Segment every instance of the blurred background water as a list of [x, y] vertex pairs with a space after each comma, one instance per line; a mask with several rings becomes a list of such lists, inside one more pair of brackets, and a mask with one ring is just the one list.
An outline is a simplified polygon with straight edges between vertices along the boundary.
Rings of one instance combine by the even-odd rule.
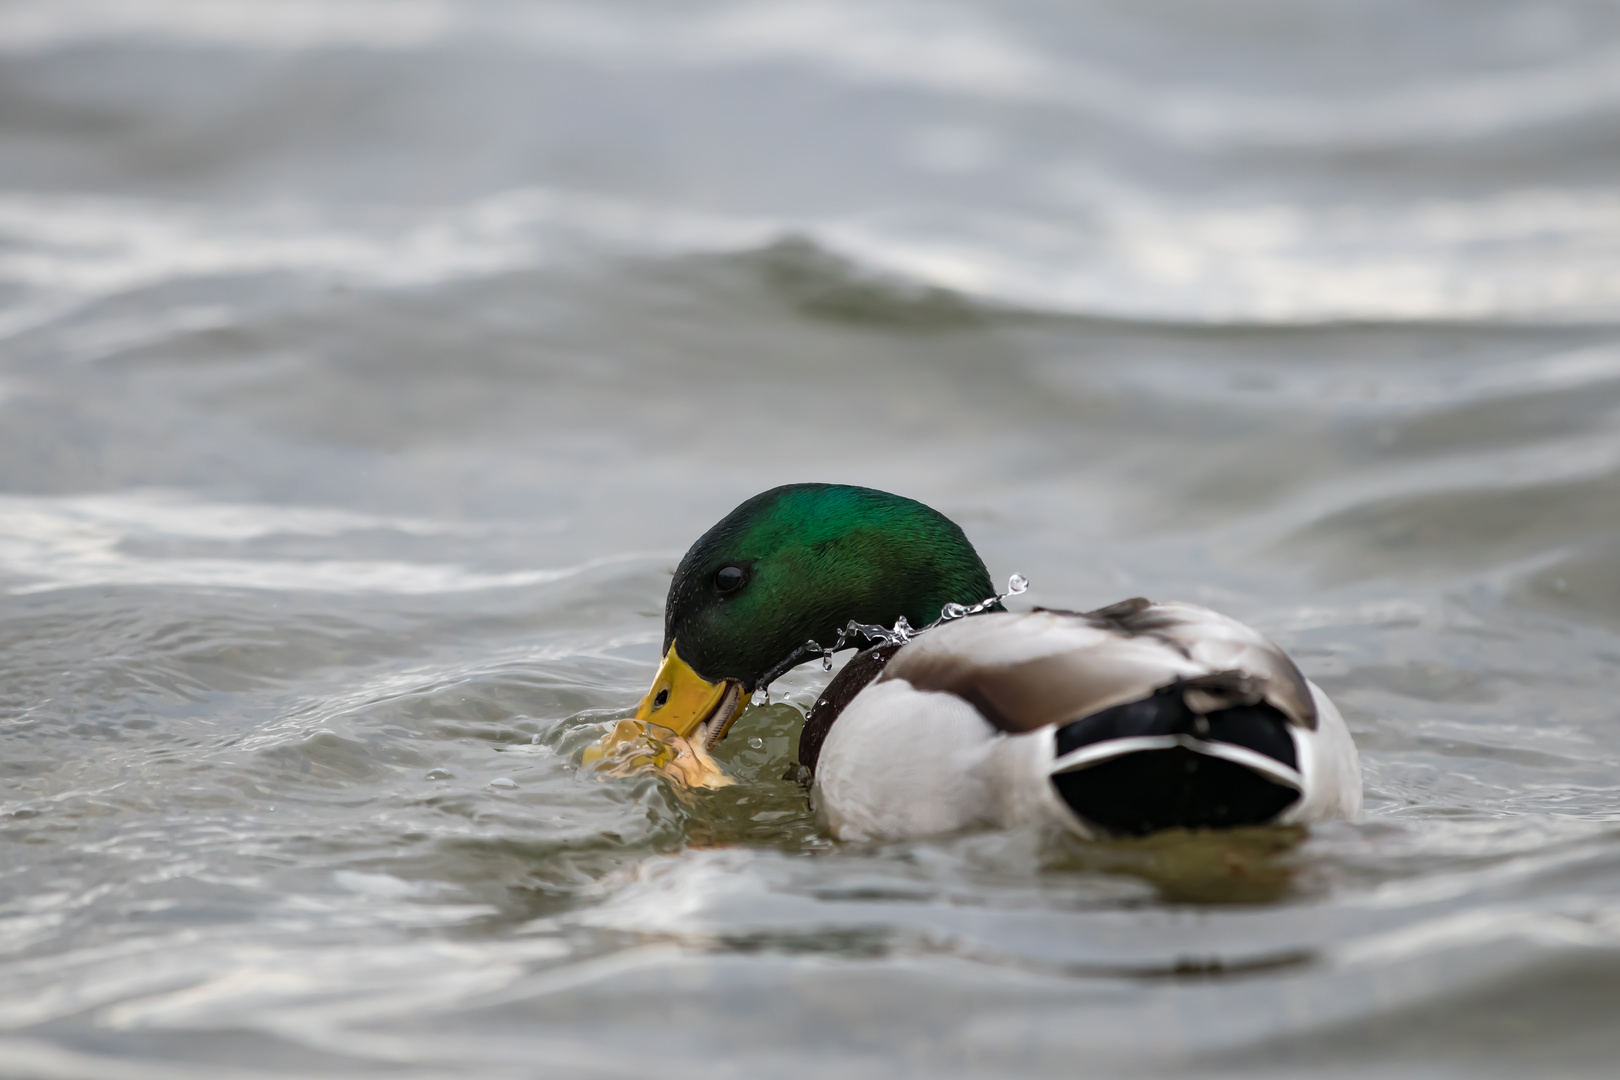
[[[5, 0], [0, 23], [0, 1075], [19, 1078], [856, 1076], [1612, 1076], [1620, 1049], [1620, 744], [1613, 695], [1620, 664], [1620, 9], [1611, 3], [1478, 0], [526, 3], [475, 0]], [[748, 783], [707, 795], [579, 774], [576, 754], [637, 701], [656, 660], [667, 577], [686, 544], [740, 500], [775, 483], [862, 482], [927, 500], [963, 524], [996, 575], [1028, 574], [1033, 602], [1086, 608], [1134, 595], [1202, 601], [1262, 627], [1340, 701], [1365, 755], [1367, 820], [1313, 832], [1081, 845], [1010, 833], [868, 849], [818, 835], [797, 787], [780, 779], [819, 670], [798, 671], [737, 725], [721, 756]]]

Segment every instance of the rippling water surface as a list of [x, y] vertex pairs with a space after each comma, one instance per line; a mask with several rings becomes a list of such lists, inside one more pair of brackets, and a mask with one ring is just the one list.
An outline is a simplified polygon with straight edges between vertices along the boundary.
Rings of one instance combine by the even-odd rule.
[[[1283, 0], [1045, 3], [512, 4], [469, 0], [9, 0], [0, 13], [0, 1074], [15, 1078], [701, 1076], [1613, 1076], [1620, 1047], [1620, 747], [1620, 10], [1608, 3]], [[721, 756], [748, 783], [705, 795], [579, 773], [577, 753], [633, 705], [653, 672], [668, 574], [689, 541], [743, 497], [803, 479], [865, 483], [925, 499], [962, 523], [996, 575], [1028, 574], [1032, 602], [1087, 607], [1134, 595], [1201, 601], [1261, 626], [1340, 701], [1365, 756], [1368, 815], [1356, 826], [1090, 845], [1009, 833], [867, 849], [830, 842], [782, 773], [821, 671], [801, 669], [738, 723]]]

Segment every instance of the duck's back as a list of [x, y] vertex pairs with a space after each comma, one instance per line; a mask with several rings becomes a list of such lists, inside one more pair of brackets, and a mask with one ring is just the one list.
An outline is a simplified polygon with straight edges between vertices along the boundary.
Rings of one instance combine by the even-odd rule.
[[985, 826], [1057, 822], [1083, 833], [1139, 834], [1165, 828], [1311, 822], [1356, 815], [1360, 805], [1360, 777], [1353, 744], [1336, 709], [1282, 652], [1246, 625], [1195, 605], [1133, 600], [1094, 612], [991, 613], [943, 624], [902, 647], [867, 651], [846, 667], [811, 712], [801, 744], [801, 761], [814, 770], [814, 797], [831, 830], [846, 838], [904, 838]]

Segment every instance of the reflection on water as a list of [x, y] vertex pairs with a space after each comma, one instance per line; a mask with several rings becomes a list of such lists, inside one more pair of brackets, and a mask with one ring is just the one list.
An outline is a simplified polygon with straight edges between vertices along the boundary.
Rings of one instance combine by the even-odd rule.
[[[705, 3], [616, 6], [461, 1], [16, 0], [0, 9], [0, 1074], [23, 1077], [758, 1075], [1115, 1076], [1611, 1075], [1620, 984], [1620, 738], [1611, 697], [1620, 671], [1620, 159], [1620, 17], [1607, 2], [1128, 4]], [[1091, 608], [1135, 594], [1205, 603], [1263, 628], [1339, 701], [1363, 751], [1368, 817], [1361, 824], [1093, 843], [1015, 832], [871, 847], [830, 842], [787, 773], [802, 713], [829, 677], [812, 663], [780, 680], [716, 751], [740, 784], [702, 793], [580, 769], [582, 753], [634, 707], [657, 657], [668, 574], [688, 543], [740, 500], [775, 483], [866, 483], [929, 501], [962, 524], [995, 575], [1028, 574], [1026, 604]]]
[[1279, 901], [1296, 893], [1298, 864], [1291, 858], [1305, 838], [1305, 831], [1288, 828], [1234, 830], [1229, 833], [1188, 833], [1178, 830], [1139, 839], [1084, 844], [1067, 840], [1047, 865], [1052, 870], [1073, 870], [1137, 876], [1154, 887], [1159, 899], [1171, 903], [1211, 904], [1218, 903], [1254, 904]]

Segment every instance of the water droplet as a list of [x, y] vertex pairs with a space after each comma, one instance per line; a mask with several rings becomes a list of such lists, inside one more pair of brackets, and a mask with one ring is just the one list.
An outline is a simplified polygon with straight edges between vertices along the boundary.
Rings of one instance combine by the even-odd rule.
[[424, 775], [424, 779], [432, 781], [447, 780], [453, 778], [453, 773], [446, 769], [442, 768], [435, 768], [430, 770]]
[[751, 748], [756, 749], [762, 748], [764, 744], [762, 738], [756, 736], [749, 739], [748, 744]]
[[1008, 580], [1007, 595], [1018, 595], [1024, 593], [1028, 588], [1029, 584], [1028, 579], [1021, 574], [1013, 573]]
[[761, 687], [754, 692], [751, 698], [751, 702], [756, 706], [763, 706], [771, 704], [771, 696], [768, 687]]
[[942, 609], [941, 615], [944, 620], [954, 620], [965, 616], [969, 613], [966, 607], [958, 603], [952, 602], [945, 605]]
[[830, 654], [823, 654], [822, 661], [823, 670], [829, 672], [832, 670], [833, 662]]
[[488, 786], [493, 788], [504, 789], [514, 789], [518, 787], [517, 783], [512, 779], [505, 777], [497, 777], [488, 782]]

